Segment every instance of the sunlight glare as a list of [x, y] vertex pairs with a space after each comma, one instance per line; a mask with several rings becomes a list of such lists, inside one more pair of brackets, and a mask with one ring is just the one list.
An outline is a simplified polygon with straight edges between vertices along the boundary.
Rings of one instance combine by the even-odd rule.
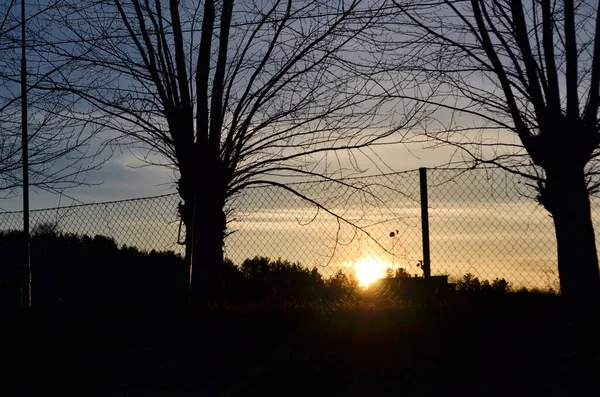
[[360, 285], [365, 288], [369, 286], [372, 282], [384, 277], [386, 268], [391, 267], [391, 265], [387, 263], [380, 258], [376, 257], [364, 257], [357, 260], [353, 265], [356, 275]]

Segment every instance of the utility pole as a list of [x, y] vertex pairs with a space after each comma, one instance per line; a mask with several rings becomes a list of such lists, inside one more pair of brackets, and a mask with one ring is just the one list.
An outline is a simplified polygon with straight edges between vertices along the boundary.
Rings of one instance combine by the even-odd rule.
[[32, 303], [31, 294], [31, 278], [30, 255], [29, 213], [29, 184], [28, 161], [28, 138], [27, 85], [26, 55], [25, 0], [21, 0], [21, 82], [22, 126], [22, 155], [23, 177], [23, 229], [24, 243], [22, 280], [21, 297], [21, 306], [24, 308], [30, 308]]

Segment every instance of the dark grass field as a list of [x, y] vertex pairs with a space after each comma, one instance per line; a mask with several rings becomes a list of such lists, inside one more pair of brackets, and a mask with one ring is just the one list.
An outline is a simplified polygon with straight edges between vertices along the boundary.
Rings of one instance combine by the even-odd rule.
[[280, 309], [250, 308], [198, 310], [193, 313], [87, 312], [30, 313], [23, 317], [6, 316], [2, 332], [0, 367], [0, 395], [5, 396], [244, 396], [248, 395], [341, 396], [353, 395], [478, 396], [551, 396], [600, 395], [599, 335], [592, 329], [594, 315], [587, 325], [574, 323], [556, 298], [507, 298], [494, 302], [463, 303], [431, 309], [365, 306], [311, 309]]

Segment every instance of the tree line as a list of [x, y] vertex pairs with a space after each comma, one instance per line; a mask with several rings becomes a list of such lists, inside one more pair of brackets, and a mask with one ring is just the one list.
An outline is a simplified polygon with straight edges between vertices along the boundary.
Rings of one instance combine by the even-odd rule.
[[[124, 310], [164, 309], [177, 310], [185, 307], [188, 300], [187, 292], [189, 269], [182, 256], [171, 251], [160, 252], [153, 250], [148, 252], [129, 246], [119, 246], [114, 239], [99, 235], [93, 237], [61, 232], [46, 224], [35, 228], [31, 241], [37, 247], [32, 253], [32, 272], [35, 276], [36, 289], [32, 291], [38, 307], [57, 308], [115, 309]], [[359, 284], [352, 272], [340, 270], [328, 277], [323, 276], [316, 268], [309, 269], [299, 264], [280, 259], [272, 260], [263, 256], [244, 260], [239, 266], [226, 258], [224, 262], [224, 299], [230, 304], [245, 304], [302, 306], [357, 303], [359, 295]], [[19, 263], [21, 251], [18, 243], [22, 237], [22, 231], [2, 231], [0, 235], [0, 249], [3, 253], [3, 260], [0, 268], [0, 303], [7, 310], [18, 306], [14, 303], [19, 299], [18, 267], [13, 264]]]
[[[101, 235], [91, 236], [60, 232], [52, 223], [35, 226], [32, 237], [37, 249], [32, 252], [33, 273], [36, 277], [34, 294], [37, 306], [50, 309], [117, 310], [181, 310], [187, 306], [189, 297], [186, 290], [188, 286], [189, 267], [182, 256], [171, 251], [144, 251], [131, 246], [119, 246], [114, 239]], [[388, 268], [382, 278], [365, 287], [360, 286], [352, 268], [340, 269], [326, 276], [315, 267], [310, 269], [297, 262], [256, 256], [237, 265], [228, 259], [224, 259], [224, 303], [231, 305], [266, 307], [311, 308], [325, 309], [342, 306], [350, 307], [373, 301], [385, 305], [423, 304], [426, 298], [427, 288], [424, 277], [412, 277], [402, 268]], [[478, 300], [503, 296], [511, 293], [553, 295], [553, 291], [540, 291], [523, 288], [514, 290], [505, 279], [482, 280], [471, 274], [466, 274], [453, 283], [441, 285], [444, 289], [431, 291], [440, 304], [449, 304], [461, 297]], [[1, 231], [0, 247], [5, 258], [0, 265], [0, 310], [12, 310], [19, 298], [18, 267], [20, 252], [18, 241], [22, 238], [22, 231]], [[413, 282], [402, 283], [408, 279]]]

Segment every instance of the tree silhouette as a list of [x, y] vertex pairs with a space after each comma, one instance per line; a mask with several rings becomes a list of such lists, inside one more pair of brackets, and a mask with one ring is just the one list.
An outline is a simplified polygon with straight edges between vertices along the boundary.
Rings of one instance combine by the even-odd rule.
[[219, 296], [222, 286], [223, 243], [235, 196], [253, 185], [271, 184], [293, 192], [323, 208], [321, 204], [297, 191], [286, 182], [290, 178], [332, 178], [330, 158], [338, 165], [340, 155], [352, 149], [364, 148], [385, 137], [378, 128], [385, 123], [385, 115], [375, 118], [383, 101], [364, 96], [369, 88], [349, 66], [355, 53], [364, 51], [362, 38], [378, 14], [378, 4], [361, 0], [324, 2], [312, 0], [251, 3], [226, 1], [185, 2], [170, 0], [123, 2], [118, 0], [73, 2], [54, 17], [63, 21], [63, 37], [48, 39], [48, 59], [70, 59], [69, 67], [62, 69], [63, 80], [55, 79], [47, 88], [76, 94], [91, 106], [82, 108], [81, 119], [120, 133], [122, 143], [140, 147], [158, 156], [144, 158], [148, 163], [166, 166], [176, 170], [178, 191], [183, 201], [179, 211], [185, 227], [186, 259], [192, 263], [192, 296], [196, 302]]
[[[41, 223], [32, 228], [32, 272], [35, 277], [35, 288], [31, 291], [37, 308], [84, 308], [91, 310], [99, 308], [122, 309], [129, 305], [142, 308], [177, 310], [183, 308], [187, 299], [185, 291], [187, 271], [182, 257], [171, 252], [141, 251], [134, 247], [120, 246], [111, 238], [99, 235], [91, 237], [60, 232], [56, 224]], [[0, 231], [0, 246], [4, 259], [0, 265], [0, 274], [7, 279], [14, 279], [14, 269], [22, 254], [17, 243], [22, 237], [22, 231]], [[15, 292], [7, 290], [7, 286], [3, 286], [2, 293], [15, 296]]]
[[393, 268], [389, 267], [387, 267], [385, 273], [385, 278], [403, 278], [410, 277], [410, 276], [406, 270], [402, 267], [400, 267], [394, 270]]
[[[73, 109], [73, 101], [69, 96], [57, 91], [39, 90], [40, 86], [60, 70], [61, 64], [48, 64], [34, 49], [37, 37], [49, 29], [44, 21], [46, 16], [58, 7], [59, 0], [45, 2], [31, 2], [27, 4], [25, 19], [27, 55], [27, 75], [26, 79], [28, 122], [29, 181], [31, 187], [53, 192], [63, 192], [69, 188], [85, 184], [84, 173], [102, 165], [94, 161], [103, 148], [91, 147], [95, 134], [94, 128], [87, 128], [85, 123], [74, 121], [69, 115]], [[16, 0], [9, 0], [0, 5], [0, 196], [9, 196], [17, 194], [22, 185], [22, 163], [21, 72], [21, 14], [19, 4]]]
[[256, 257], [246, 260], [241, 264], [240, 269], [246, 280], [248, 290], [245, 298], [251, 300], [265, 301], [276, 304], [296, 304], [319, 303], [325, 299], [325, 283], [321, 275], [316, 268], [309, 269], [299, 264], [279, 259], [274, 260], [264, 257]]
[[529, 180], [538, 190], [538, 199], [551, 214], [555, 225], [558, 253], [558, 265], [562, 295], [579, 304], [597, 302], [600, 297], [600, 280], [594, 232], [591, 217], [589, 194], [598, 188], [598, 172], [600, 56], [600, 9], [597, 4], [583, 1], [542, 1], [500, 0], [440, 1], [427, 2], [394, 0], [401, 14], [388, 27], [399, 26], [394, 43], [381, 43], [398, 49], [402, 80], [418, 86], [420, 95], [409, 93], [405, 86], [385, 93], [391, 96], [418, 99], [440, 113], [425, 126], [425, 137], [436, 144], [453, 146], [475, 164], [493, 164]]

